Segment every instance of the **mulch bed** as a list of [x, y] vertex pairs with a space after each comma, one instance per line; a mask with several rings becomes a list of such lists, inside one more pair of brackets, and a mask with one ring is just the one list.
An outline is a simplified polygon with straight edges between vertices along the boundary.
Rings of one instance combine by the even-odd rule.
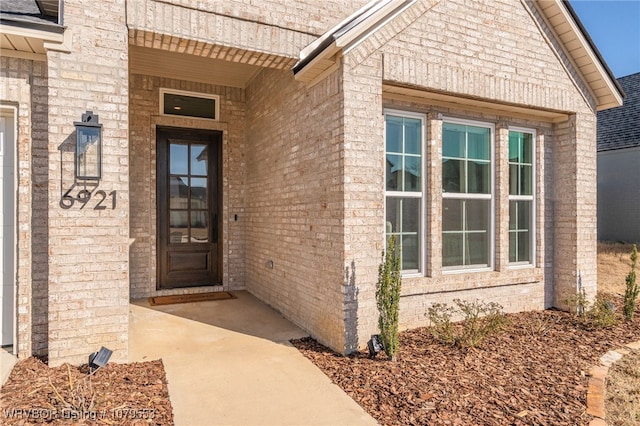
[[[383, 353], [370, 360], [368, 352], [358, 352], [346, 357], [336, 354], [309, 337], [291, 342], [382, 425], [586, 425], [593, 418], [586, 414], [586, 396], [589, 370], [606, 351], [640, 339], [640, 320], [637, 314], [633, 322], [622, 322], [608, 329], [599, 328], [591, 329], [574, 322], [569, 314], [557, 311], [543, 311], [508, 315], [510, 323], [506, 331], [488, 338], [481, 348], [462, 349], [441, 343], [432, 336], [427, 327], [402, 332], [397, 362], [388, 361]], [[614, 304], [621, 306], [621, 297]]]
[[109, 425], [173, 425], [173, 414], [168, 392], [166, 376], [161, 360], [140, 363], [120, 364], [111, 363], [88, 376], [88, 366], [75, 367], [67, 364], [54, 368], [50, 368], [40, 360], [32, 357], [17, 363], [6, 384], [2, 387], [0, 395], [0, 425], [28, 425], [45, 423], [57, 425], [69, 424], [80, 425], [98, 424]]

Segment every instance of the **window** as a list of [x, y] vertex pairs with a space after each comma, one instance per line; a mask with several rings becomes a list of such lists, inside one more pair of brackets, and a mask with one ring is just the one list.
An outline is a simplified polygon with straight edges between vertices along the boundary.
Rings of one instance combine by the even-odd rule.
[[447, 120], [443, 123], [442, 146], [442, 184], [443, 191], [442, 222], [442, 265], [445, 270], [459, 269], [488, 268], [492, 267], [493, 255], [493, 182], [492, 151], [493, 127], [485, 124], [458, 120]]
[[513, 264], [533, 264], [533, 259], [535, 238], [533, 230], [535, 222], [534, 217], [534, 132], [526, 130], [510, 130], [509, 135], [509, 262]]
[[160, 90], [160, 115], [169, 115], [208, 119], [211, 120], [218, 120], [219, 112], [219, 96], [201, 93], [173, 90], [162, 88]]
[[420, 115], [407, 113], [399, 112], [388, 112], [385, 117], [386, 167], [385, 179], [386, 195], [386, 236], [395, 235], [400, 251], [402, 270], [406, 272], [419, 272], [421, 268], [421, 231], [423, 176], [423, 160], [422, 156], [424, 117]]

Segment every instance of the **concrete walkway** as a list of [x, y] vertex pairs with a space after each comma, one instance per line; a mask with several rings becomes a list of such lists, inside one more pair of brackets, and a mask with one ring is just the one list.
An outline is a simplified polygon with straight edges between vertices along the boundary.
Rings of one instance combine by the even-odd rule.
[[234, 292], [238, 299], [149, 307], [145, 300], [130, 305], [130, 361], [143, 361], [161, 358], [164, 362], [176, 426], [235, 425], [375, 425], [376, 421], [292, 346], [288, 343], [289, 339], [303, 337], [306, 333], [246, 292]]
[[5, 349], [0, 347], [0, 386], [4, 384], [7, 380], [14, 366], [17, 362], [17, 357]]

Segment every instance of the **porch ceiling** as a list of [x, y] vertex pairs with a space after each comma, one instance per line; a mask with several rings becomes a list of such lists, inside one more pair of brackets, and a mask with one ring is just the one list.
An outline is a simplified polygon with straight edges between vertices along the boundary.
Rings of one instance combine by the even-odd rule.
[[130, 45], [129, 56], [129, 67], [131, 73], [198, 82], [240, 88], [245, 88], [262, 67], [248, 64], [223, 60], [183, 53]]

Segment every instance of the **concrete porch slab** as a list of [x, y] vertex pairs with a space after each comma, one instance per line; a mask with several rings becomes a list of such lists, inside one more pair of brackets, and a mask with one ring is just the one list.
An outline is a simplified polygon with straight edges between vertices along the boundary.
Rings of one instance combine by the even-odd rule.
[[130, 304], [129, 361], [144, 361], [162, 358], [164, 363], [176, 425], [372, 425], [377, 423], [364, 410], [291, 345], [287, 340], [306, 336], [304, 332], [247, 292], [234, 292], [238, 299], [149, 307], [146, 300]]

